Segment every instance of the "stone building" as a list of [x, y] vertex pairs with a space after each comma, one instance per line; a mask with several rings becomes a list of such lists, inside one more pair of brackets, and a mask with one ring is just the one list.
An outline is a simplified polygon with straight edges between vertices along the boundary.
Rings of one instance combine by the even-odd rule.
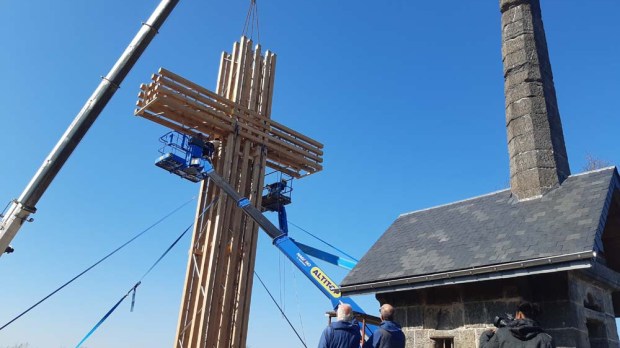
[[509, 189], [441, 206], [400, 215], [343, 281], [341, 291], [346, 295], [374, 293], [380, 302], [393, 304], [397, 308], [396, 320], [402, 324], [408, 340], [407, 347], [477, 347], [480, 334], [493, 323], [493, 317], [513, 313], [518, 302], [526, 300], [540, 304], [543, 312], [538, 321], [554, 338], [558, 347], [619, 347], [619, 342], [615, 320], [620, 314], [620, 178], [615, 166], [576, 175], [570, 173], [538, 0], [501, 0], [502, 26], [502, 53], [504, 65], [506, 112], [511, 184]]

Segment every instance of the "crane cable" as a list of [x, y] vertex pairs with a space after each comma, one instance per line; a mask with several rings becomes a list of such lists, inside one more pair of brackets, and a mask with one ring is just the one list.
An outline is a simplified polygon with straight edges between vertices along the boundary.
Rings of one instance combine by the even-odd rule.
[[250, 0], [250, 5], [246, 17], [243, 30], [242, 32], [242, 36], [248, 36], [248, 31], [250, 39], [253, 39], [254, 29], [256, 29], [257, 35], [257, 42], [260, 43], [259, 19], [258, 16], [258, 8], [255, 0]]
[[[192, 227], [195, 224], [192, 222], [175, 240], [154, 263], [143, 275], [137, 283], [112, 307], [95, 325], [82, 339], [76, 346], [76, 348], [79, 348], [99, 327], [116, 309], [131, 293], [132, 297], [131, 311], [133, 311], [133, 307], [135, 302], [135, 295], [137, 288], [141, 283], [142, 281], [181, 239]], [[213, 205], [219, 201], [219, 196], [216, 196], [205, 208], [200, 214], [199, 218], [210, 209]]]
[[5, 328], [24, 315], [70, 284], [101, 263], [150, 230], [177, 212], [195, 199], [193, 196], [191, 199], [185, 202], [161, 218], [141, 232], [136, 235], [126, 242], [105, 256], [59, 287], [27, 309], [2, 326], [0, 327], [0, 331]]
[[295, 224], [289, 220], [288, 223], [299, 229], [304, 232], [323, 243], [351, 259], [356, 262], [359, 262], [359, 260], [331, 244], [322, 239], [306, 230]]
[[291, 328], [295, 333], [299, 339], [303, 346], [307, 348], [306, 344], [291, 322], [286, 315], [282, 309], [278, 304], [276, 300], [266, 286], [256, 271], [254, 271], [254, 274], [262, 285], [274, 303], [288, 323]]
[[305, 334], [305, 330], [301, 313], [302, 312], [301, 310], [299, 298], [300, 298], [299, 294], [297, 281], [295, 269], [291, 268], [291, 272], [293, 276], [293, 281], [295, 293], [295, 297], [297, 301], [296, 303], [298, 312], [301, 329], [302, 334], [304, 338], [304, 340], [306, 339]]

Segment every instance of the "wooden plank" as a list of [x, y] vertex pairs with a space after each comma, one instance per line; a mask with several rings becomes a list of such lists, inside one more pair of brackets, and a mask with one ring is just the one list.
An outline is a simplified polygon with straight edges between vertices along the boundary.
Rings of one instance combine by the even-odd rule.
[[[277, 156], [279, 161], [295, 168], [299, 170], [303, 168], [295, 163], [300, 161], [299, 160], [299, 159], [292, 161], [283, 156]], [[161, 123], [168, 127], [187, 134], [187, 130], [171, 124], [165, 124], [159, 120], [155, 118], [151, 118], [156, 122]], [[306, 170], [310, 172], [312, 172], [316, 171], [320, 169], [320, 166], [319, 168], [307, 169]], [[213, 134], [213, 132], [205, 131], [204, 129], [200, 130], [205, 133], [209, 133]], [[304, 169], [308, 166], [303, 166]], [[296, 177], [299, 175], [295, 175]]]
[[[182, 87], [176, 86], [168, 80], [164, 79], [159, 79], [160, 86], [165, 89], [159, 89], [159, 91], [176, 98], [180, 101], [186, 101], [197, 108], [197, 109], [210, 108], [216, 112], [222, 117], [234, 118], [238, 118], [242, 121], [256, 126], [263, 131], [267, 131], [268, 129], [265, 125], [250, 118], [239, 115], [233, 114], [233, 110], [217, 102], [186, 87]], [[183, 88], [182, 92], [177, 88]]]
[[[220, 216], [220, 222], [222, 226], [218, 242], [218, 246], [219, 254], [216, 265], [211, 271], [213, 274], [213, 287], [209, 288], [211, 292], [212, 300], [210, 306], [205, 309], [209, 311], [209, 324], [206, 332], [207, 342], [207, 346], [221, 346], [219, 341], [221, 335], [225, 333], [222, 329], [223, 321], [222, 313], [225, 305], [223, 301], [226, 283], [225, 282], [227, 269], [228, 265], [231, 261], [228, 249], [229, 242], [235, 232], [233, 222], [240, 212], [235, 203], [230, 199], [223, 216]], [[233, 136], [226, 139], [233, 144], [232, 151], [227, 151], [226, 156], [231, 165], [228, 176], [224, 177], [238, 192], [237, 182], [239, 181], [239, 154], [241, 143], [241, 138], [237, 136]]]
[[177, 94], [179, 98], [183, 98], [194, 101], [205, 106], [211, 107], [225, 114], [230, 116], [232, 113], [229, 107], [212, 98], [207, 97], [200, 93], [187, 87], [177, 84], [172, 80], [160, 76], [157, 80], [158, 86], [165, 88], [166, 93]]
[[[269, 79], [269, 63], [268, 65], [269, 57], [269, 51], [266, 51], [264, 57], [261, 67], [261, 71], [262, 77], [261, 76], [260, 94], [258, 104], [256, 110], [258, 115], [256, 118], [261, 121], [268, 125], [271, 125], [270, 121], [270, 117], [267, 117], [264, 112], [265, 110], [265, 104], [267, 95]], [[239, 108], [238, 110], [242, 113], [254, 116], [250, 113], [247, 113], [246, 111]]]
[[[208, 230], [208, 226], [211, 220], [207, 219], [203, 212], [207, 205], [215, 198], [213, 185], [208, 185], [206, 181], [202, 181], [200, 187], [200, 192], [195, 219], [196, 223], [193, 230], [192, 239], [186, 272], [184, 292], [183, 290], [176, 335], [177, 339], [174, 347], [189, 347], [183, 344], [185, 341], [185, 334], [195, 315], [191, 310], [194, 306], [200, 293], [200, 284], [198, 280], [199, 276], [195, 271], [200, 263], [204, 255], [209, 255], [204, 253], [201, 246], [205, 245], [205, 240], [208, 239], [207, 234], [203, 231]], [[208, 213], [212, 213], [211, 209]]]
[[154, 116], [148, 115], [149, 114], [145, 114], [141, 116], [152, 121], [160, 124], [167, 128], [181, 132], [185, 132], [186, 130], [180, 126], [176, 124], [170, 123], [167, 121], [162, 120]]
[[[166, 104], [167, 103], [171, 110], [177, 110], [183, 113], [186, 119], [190, 119], [200, 123], [200, 118], [195, 116], [193, 110], [188, 105], [192, 106], [198, 110], [204, 111], [204, 113], [214, 117], [209, 121], [222, 129], [226, 129], [230, 131], [234, 130], [234, 125], [224, 123], [231, 120], [224, 114], [217, 113], [194, 102], [182, 99], [178, 94], [170, 93], [172, 94], [164, 94], [168, 99], [162, 103]], [[312, 161], [308, 161], [305, 159], [311, 159], [317, 162], [322, 162], [321, 158], [301, 148], [292, 145], [270, 135], [266, 137], [271, 140], [265, 145], [274, 150], [278, 149], [271, 144], [281, 145], [282, 147], [295, 153], [303, 157], [298, 157], [301, 161], [308, 165], [312, 165]], [[254, 140], [258, 140], [255, 136], [251, 135], [255, 132], [260, 133], [259, 131], [242, 123], [238, 124], [248, 137]], [[294, 157], [285, 154], [283, 156]], [[287, 153], [285, 151], [280, 151], [277, 152]], [[183, 103], [189, 104], [185, 106]], [[218, 121], [219, 118], [222, 122]]]
[[230, 100], [238, 104], [241, 104], [241, 89], [245, 61], [244, 60], [246, 52], [247, 42], [242, 36], [239, 47], [237, 59], [236, 60], [235, 75], [233, 83], [233, 92], [231, 96]]
[[[251, 219], [247, 231], [251, 232], [246, 238], [244, 242], [244, 250], [250, 250], [243, 255], [240, 274], [240, 283], [246, 285], [238, 293], [237, 301], [239, 309], [236, 313], [234, 320], [240, 326], [233, 336], [233, 347], [246, 347], [246, 342], [251, 301], [251, 295], [253, 286], [255, 259], [258, 237], [258, 224]], [[255, 156], [252, 182], [256, 184], [256, 191], [252, 201], [255, 206], [260, 209], [262, 202], [262, 192], [261, 190], [264, 185], [264, 171], [266, 160], [266, 155], [260, 152]]]
[[[287, 158], [291, 160], [295, 163], [299, 163], [299, 166], [306, 166], [312, 168], [323, 168], [315, 162], [309, 160], [302, 154], [296, 154], [284, 150], [275, 142], [268, 142], [263, 144], [270, 150], [269, 153], [273, 155], [272, 160], [281, 159], [285, 159]], [[262, 140], [258, 137], [247, 133], [244, 126], [241, 126], [241, 133], [249, 139], [261, 144]]]
[[284, 133], [279, 130], [275, 128], [271, 128], [271, 132], [273, 136], [277, 137], [283, 140], [305, 149], [309, 152], [314, 154], [318, 157], [317, 161], [321, 162], [324, 160], [320, 157], [325, 153], [322, 150], [316, 147], [310, 147], [307, 142], [300, 141], [299, 139], [294, 137], [287, 133]]
[[[198, 347], [197, 342], [205, 342], [210, 339], [214, 339], [207, 336], [208, 325], [216, 318], [210, 317], [209, 313], [214, 299], [213, 295], [214, 286], [218, 268], [218, 263], [222, 247], [221, 242], [221, 237], [224, 232], [225, 227], [225, 214], [231, 204], [235, 203], [224, 194], [221, 194], [219, 188], [217, 191], [221, 199], [214, 221], [214, 228], [208, 245], [211, 250], [207, 263], [203, 263], [203, 271], [201, 284], [208, 293], [201, 305], [200, 310], [203, 314], [200, 318], [200, 322], [197, 328], [199, 329], [196, 343], [190, 347]], [[223, 153], [224, 157], [221, 166], [223, 166], [220, 173], [225, 180], [230, 180], [230, 173], [232, 166], [232, 157], [234, 154], [234, 141], [231, 140], [232, 135], [229, 135], [225, 143], [226, 150]], [[216, 346], [211, 344], [206, 346]]]
[[252, 64], [251, 71], [252, 75], [249, 96], [248, 105], [248, 109], [253, 110], [257, 110], [257, 104], [259, 100], [260, 86], [262, 74], [262, 68], [261, 70], [263, 60], [261, 54], [261, 48], [260, 44], [257, 44], [254, 51]]
[[[170, 93], [162, 89], [160, 92], [161, 97], [169, 99], [159, 99], [161, 104], [169, 103], [178, 109], [183, 110], [188, 117], [200, 123], [213, 122], [227, 131], [234, 131], [234, 120], [225, 113], [220, 110], [215, 109], [203, 106], [191, 100], [185, 99], [180, 95], [175, 93]], [[200, 112], [201, 116], [198, 115]]]
[[[281, 132], [290, 134], [293, 137], [299, 140], [315, 146], [320, 149], [323, 148], [323, 144], [301, 134], [277, 122], [271, 120], [254, 111], [237, 105], [236, 108], [241, 112], [235, 114], [239, 116], [253, 116], [275, 128], [278, 128]], [[218, 95], [211, 92], [188, 81], [181, 77], [162, 68], [160, 68], [161, 75], [173, 81], [179, 80], [179, 87], [181, 87], [189, 93], [193, 93], [196, 98], [204, 98], [201, 100], [207, 101], [209, 97], [225, 104], [234, 106], [234, 104], [225, 103]], [[249, 118], [247, 119], [251, 122], [256, 120]], [[205, 97], [200, 96], [201, 94]]]
[[269, 93], [267, 98], [266, 99], [266, 109], [265, 116], [270, 117], [271, 117], [273, 94], [275, 77], [276, 55], [271, 52], [269, 52], [271, 59], [269, 63], [270, 63], [270, 73], [269, 78], [270, 80], [268, 85], [269, 87], [268, 93]]
[[[228, 121], [229, 117], [220, 111], [212, 110], [190, 100], [186, 100], [176, 93], [165, 93], [166, 96], [177, 100], [178, 102], [173, 104], [178, 108], [182, 107], [182, 103], [186, 103], [194, 107], [198, 110], [203, 111], [210, 115], [216, 117], [225, 122]], [[307, 158], [312, 159], [317, 162], [322, 162], [322, 158], [314, 154], [307, 149], [292, 145], [278, 138], [269, 135], [270, 142], [276, 143], [281, 145], [285, 148], [295, 152]], [[240, 126], [252, 133], [252, 132], [256, 130], [241, 123]], [[191, 114], [192, 110], [190, 109], [185, 109], [187, 114]], [[192, 119], [199, 120], [196, 116]]]
[[[235, 209], [230, 221], [232, 234], [230, 240], [230, 254], [226, 272], [226, 276], [223, 281], [224, 287], [224, 291], [222, 299], [223, 309], [222, 309], [220, 329], [221, 333], [219, 343], [223, 347], [229, 347], [229, 343], [233, 329], [231, 326], [232, 322], [231, 317], [236, 305], [236, 292], [238, 289], [238, 271], [240, 267], [239, 255], [242, 247], [242, 241], [246, 233], [242, 229], [248, 216], [239, 209]], [[240, 164], [240, 168], [237, 173], [239, 178], [237, 187], [237, 191], [244, 197], [249, 197], [250, 192], [247, 190], [248, 184], [252, 178], [248, 176], [248, 169], [250, 162], [250, 156], [251, 142], [244, 141], [242, 153], [239, 159]]]
[[[207, 89], [192, 82], [164, 68], [160, 68], [158, 71], [158, 74], [172, 80], [178, 84], [183, 86], [189, 89], [194, 90], [200, 93], [217, 100], [218, 101], [231, 107], [235, 107], [237, 104], [231, 101], [226, 98], [208, 90]], [[227, 83], [231, 83], [228, 80]]]
[[228, 54], [226, 52], [222, 52], [220, 59], [220, 68], [218, 72], [217, 82], [216, 87], [216, 93], [221, 93], [224, 87], [223, 80], [224, 82], [227, 75], [229, 65], [229, 61], [227, 59]]
[[[266, 145], [270, 152], [273, 161], [278, 161], [294, 168], [298, 171], [303, 169], [311, 173], [322, 170], [322, 166], [310, 161], [304, 159], [303, 157], [297, 156], [289, 152], [284, 151], [274, 143], [268, 143]], [[163, 119], [145, 114], [142, 115], [144, 117], [158, 123], [186, 134], [188, 134], [188, 129], [165, 121]], [[197, 129], [206, 134], [213, 134], [218, 135], [217, 130], [213, 129], [208, 129], [203, 125], [186, 122], [186, 124], [192, 125], [192, 129]], [[262, 141], [259, 137], [248, 134], [241, 126], [240, 133], [250, 139], [258, 143]], [[160, 111], [169, 113], [174, 112], [169, 108], [165, 108]], [[178, 108], [182, 108], [184, 106], [175, 106]], [[174, 104], [168, 101], [169, 105]], [[293, 176], [297, 177], [300, 175], [295, 175]]]
[[239, 104], [245, 107], [249, 107], [248, 100], [249, 102], [249, 96], [252, 74], [251, 75], [252, 55], [252, 47], [253, 43], [252, 40], [246, 38], [246, 44], [244, 52], [242, 57], [243, 61], [242, 60], [241, 76], [239, 80], [240, 84], [239, 99]]
[[242, 107], [230, 101], [225, 99], [218, 95], [184, 78], [169, 71], [164, 68], [159, 68], [159, 74], [168, 78], [182, 85], [188, 89], [193, 90], [199, 93], [212, 98], [229, 106], [238, 108], [242, 112], [241, 114], [249, 115], [258, 118], [262, 121], [266, 122], [271, 126], [279, 129], [283, 132], [290, 134], [298, 139], [320, 148], [324, 148], [323, 144], [296, 131], [284, 125], [270, 119], [257, 112], [244, 107]]
[[[152, 109], [160, 108], [160, 111], [172, 113], [182, 119], [182, 124], [193, 125], [196, 127], [201, 126], [216, 129], [218, 134], [224, 136], [231, 132], [233, 132], [235, 128], [234, 124], [231, 123], [229, 118], [220, 117], [217, 113], [212, 113], [209, 109], [204, 109], [202, 113], [203, 117], [198, 117], [194, 111], [181, 101], [176, 100], [175, 96], [164, 96], [152, 104]], [[205, 122], [206, 119], [209, 122]]]
[[282, 172], [292, 177], [297, 178], [301, 176], [302, 175], [298, 172], [292, 170], [275, 162], [270, 161], [268, 160], [266, 164], [267, 166], [271, 168]]

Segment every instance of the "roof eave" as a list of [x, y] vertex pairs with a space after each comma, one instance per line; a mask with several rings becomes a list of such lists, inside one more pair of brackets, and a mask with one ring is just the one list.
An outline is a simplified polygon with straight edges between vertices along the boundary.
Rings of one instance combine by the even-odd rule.
[[342, 294], [348, 296], [362, 294], [390, 292], [411, 290], [446, 285], [451, 285], [488, 280], [518, 277], [529, 275], [564, 271], [587, 268], [591, 267], [593, 259], [597, 253], [593, 251], [581, 252], [508, 263], [486, 266], [476, 267], [468, 269], [410, 277], [344, 286], [340, 288]]

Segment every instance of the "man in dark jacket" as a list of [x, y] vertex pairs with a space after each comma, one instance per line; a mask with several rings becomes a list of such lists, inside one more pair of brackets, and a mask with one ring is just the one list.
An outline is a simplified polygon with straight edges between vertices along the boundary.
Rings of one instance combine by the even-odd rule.
[[354, 318], [351, 305], [346, 304], [339, 304], [337, 311], [337, 321], [330, 324], [323, 332], [319, 341], [318, 348], [359, 348], [361, 340], [360, 328]]
[[380, 326], [369, 338], [364, 344], [362, 348], [404, 348], [406, 340], [399, 324], [393, 321], [394, 307], [388, 304], [383, 304], [380, 309], [380, 314], [382, 322]]
[[514, 320], [507, 322], [505, 326], [495, 329], [488, 330], [483, 333], [480, 338], [480, 348], [556, 348], [551, 336], [545, 332], [533, 318], [539, 313], [538, 307], [528, 302], [519, 304]]

